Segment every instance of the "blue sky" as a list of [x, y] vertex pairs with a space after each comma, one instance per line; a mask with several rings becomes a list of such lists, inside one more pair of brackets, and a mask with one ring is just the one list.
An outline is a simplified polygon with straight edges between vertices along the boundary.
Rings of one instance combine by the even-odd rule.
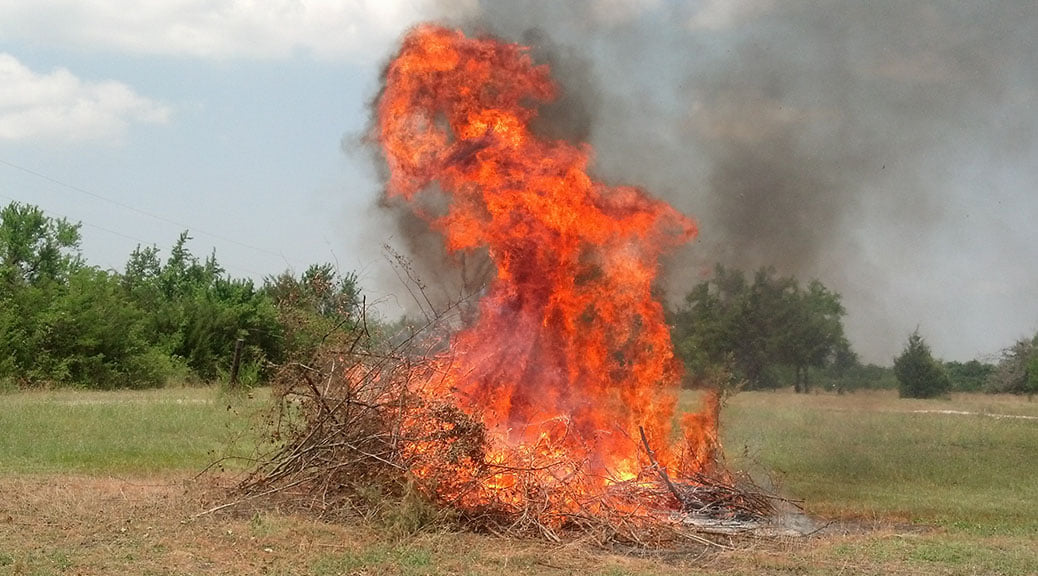
[[343, 2], [319, 15], [299, 17], [294, 29], [269, 20], [279, 9], [292, 10], [293, 2], [143, 2], [103, 2], [0, 2], [0, 70], [7, 95], [0, 95], [0, 201], [28, 202], [83, 224], [83, 250], [91, 263], [119, 270], [137, 243], [167, 248], [182, 230], [191, 229], [193, 250], [205, 255], [212, 247], [230, 273], [258, 278], [313, 262], [337, 259], [344, 269], [362, 268], [380, 256], [377, 248], [366, 255], [350, 250], [352, 218], [378, 194], [369, 156], [342, 142], [360, 139], [367, 122], [366, 106], [377, 89], [378, 71], [400, 32], [423, 15], [402, 3], [394, 10], [379, 3]]
[[[258, 278], [328, 260], [358, 273], [375, 299], [389, 296], [381, 245], [395, 234], [373, 207], [380, 191], [370, 153], [361, 143], [381, 67], [408, 26], [432, 18], [469, 19], [514, 36], [530, 26], [538, 27], [594, 71], [598, 168], [609, 180], [644, 185], [699, 219], [702, 234], [681, 277], [690, 282], [715, 260], [730, 256], [749, 267], [773, 262], [782, 249], [773, 238], [736, 237], [746, 212], [717, 201], [715, 169], [732, 149], [780, 148], [792, 141], [797, 153], [779, 160], [802, 163], [806, 174], [817, 167], [842, 193], [805, 200], [791, 212], [825, 219], [810, 255], [787, 271], [821, 279], [844, 295], [849, 336], [866, 360], [887, 363], [917, 325], [940, 356], [962, 360], [993, 353], [1038, 329], [1038, 238], [1035, 53], [1033, 4], [1006, 2], [978, 15], [938, 2], [861, 4], [811, 0], [576, 0], [564, 3], [487, 0], [169, 0], [139, 3], [125, 0], [0, 0], [0, 203], [19, 200], [83, 224], [83, 252], [91, 264], [120, 270], [137, 243], [167, 249], [183, 229], [191, 230], [193, 252], [203, 256], [213, 249], [230, 274]], [[812, 207], [832, 201], [847, 206], [827, 215]], [[830, 27], [842, 19], [862, 21], [860, 26]], [[908, 214], [924, 215], [926, 226], [916, 228]], [[843, 51], [846, 60], [827, 62], [831, 52]], [[854, 170], [834, 172], [853, 159]], [[708, 80], [728, 91], [704, 88]]]

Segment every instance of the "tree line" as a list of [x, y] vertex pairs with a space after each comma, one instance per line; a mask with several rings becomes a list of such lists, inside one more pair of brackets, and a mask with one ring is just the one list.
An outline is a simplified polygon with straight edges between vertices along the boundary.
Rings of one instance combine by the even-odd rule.
[[[213, 381], [225, 378], [237, 339], [243, 340], [243, 380], [263, 381], [279, 363], [307, 361], [319, 347], [351, 342], [359, 329], [379, 333], [379, 325], [363, 326], [363, 299], [354, 274], [340, 274], [332, 264], [313, 264], [300, 275], [287, 271], [256, 284], [251, 279], [230, 277], [212, 253], [202, 259], [190, 252], [188, 232], [180, 234], [165, 257], [157, 247], [135, 247], [121, 272], [87, 265], [80, 252], [80, 225], [49, 217], [35, 206], [13, 202], [0, 210], [0, 388], [57, 385], [107, 389], [157, 387], [172, 381]], [[1008, 347], [997, 362], [943, 362], [934, 358], [919, 331], [911, 334], [892, 367], [861, 363], [844, 333], [842, 297], [815, 279], [805, 284], [766, 266], [751, 274], [717, 265], [711, 278], [695, 285], [667, 312], [676, 353], [686, 366], [686, 386], [762, 389], [792, 387], [799, 393], [821, 388], [840, 392], [863, 388], [898, 388], [903, 396], [930, 397], [953, 391], [979, 391], [1035, 394], [1038, 390], [1038, 334]]]
[[215, 381], [228, 371], [236, 340], [243, 340], [243, 378], [260, 381], [276, 363], [307, 358], [319, 342], [354, 329], [361, 298], [354, 275], [341, 276], [331, 264], [312, 265], [298, 277], [289, 272], [267, 278], [258, 287], [251, 279], [230, 277], [218, 262], [215, 253], [200, 259], [188, 249], [189, 233], [181, 233], [164, 259], [158, 248], [138, 246], [129, 256], [123, 271], [105, 270], [86, 264], [80, 250], [80, 225], [48, 216], [37, 207], [14, 202], [0, 210], [0, 387], [54, 385], [108, 389], [158, 387], [172, 381]]
[[812, 370], [839, 375], [857, 364], [857, 358], [844, 334], [842, 319], [846, 313], [839, 295], [815, 280], [803, 287], [796, 278], [779, 276], [774, 268], [761, 268], [749, 279], [744, 272], [717, 265], [712, 278], [694, 286], [681, 303], [671, 309], [669, 318], [676, 350], [692, 379], [708, 375], [715, 378], [719, 374], [730, 381], [752, 389], [775, 388], [791, 384], [797, 392], [809, 392], [813, 386]]
[[840, 295], [814, 279], [803, 286], [796, 277], [779, 275], [773, 267], [760, 268], [749, 277], [745, 272], [717, 265], [711, 278], [692, 287], [682, 301], [667, 311], [676, 353], [685, 362], [688, 385], [766, 389], [792, 386], [796, 392], [808, 392], [814, 387], [842, 392], [862, 388], [897, 388], [904, 397], [935, 397], [952, 391], [1030, 394], [1038, 393], [1038, 336], [1022, 339], [1005, 350], [998, 362], [945, 362], [934, 358], [919, 330], [909, 335], [901, 353], [894, 360], [892, 367], [861, 363], [844, 334], [843, 319], [846, 314]]

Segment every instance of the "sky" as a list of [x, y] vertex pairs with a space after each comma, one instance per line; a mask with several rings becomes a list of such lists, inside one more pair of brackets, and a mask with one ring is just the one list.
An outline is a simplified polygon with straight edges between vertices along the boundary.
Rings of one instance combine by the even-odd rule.
[[117, 0], [0, 0], [0, 202], [34, 203], [51, 215], [82, 223], [82, 252], [91, 264], [120, 271], [137, 244], [168, 249], [182, 231], [190, 230], [192, 251], [203, 257], [213, 250], [229, 274], [257, 279], [324, 261], [357, 273], [369, 296], [391, 310], [397, 300], [382, 243], [399, 244], [401, 232], [376, 206], [382, 188], [367, 134], [370, 103], [378, 93], [380, 72], [408, 27], [431, 19], [533, 45], [533, 56], [552, 65], [563, 91], [561, 103], [543, 114], [561, 137], [589, 140], [596, 148], [594, 168], [606, 181], [643, 186], [697, 219], [702, 236], [667, 262], [666, 287], [674, 295], [703, 279], [716, 261], [747, 268], [773, 264], [780, 273], [821, 280], [844, 296], [847, 335], [864, 360], [888, 365], [917, 326], [939, 357], [951, 360], [991, 359], [1000, 349], [1038, 331], [1038, 180], [1038, 9], [1028, 0], [984, 4], [882, 0], [866, 3], [807, 0], [574, 0], [570, 2], [483, 0], [166, 0], [158, 3]]

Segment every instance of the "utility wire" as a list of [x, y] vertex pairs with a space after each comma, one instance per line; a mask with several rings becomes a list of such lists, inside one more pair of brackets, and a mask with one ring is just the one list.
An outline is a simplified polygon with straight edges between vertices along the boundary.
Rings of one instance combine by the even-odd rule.
[[[53, 210], [40, 207], [42, 211], [50, 215], [65, 219], [70, 222], [74, 221], [87, 227], [95, 229], [136, 242], [140, 245], [154, 245], [154, 243], [101, 226], [82, 221], [82, 219], [76, 219]], [[250, 274], [258, 278], [264, 277], [266, 275], [235, 265], [228, 265], [227, 268]], [[31, 203], [21, 201], [1, 193], [0, 197], [11, 202], [17, 202], [27, 204]], [[0, 163], [4, 162], [0, 159]]]
[[288, 258], [282, 253], [275, 252], [264, 248], [252, 245], [175, 220], [140, 209], [136, 207], [90, 191], [62, 181], [32, 169], [0, 159], [0, 164], [10, 167], [62, 187], [94, 198], [153, 219], [178, 226], [185, 229], [262, 253], [279, 258], [287, 262]]

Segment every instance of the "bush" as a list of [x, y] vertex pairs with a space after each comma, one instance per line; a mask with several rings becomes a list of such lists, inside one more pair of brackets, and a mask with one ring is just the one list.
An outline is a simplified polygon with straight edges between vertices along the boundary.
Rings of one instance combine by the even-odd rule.
[[928, 346], [917, 330], [910, 335], [905, 348], [901, 355], [894, 360], [894, 372], [898, 382], [899, 396], [913, 398], [931, 398], [947, 394], [951, 388], [951, 382], [939, 363], [932, 356]]
[[1003, 351], [1001, 359], [995, 369], [986, 382], [985, 391], [991, 393], [1008, 393], [1033, 395], [1038, 392], [1038, 334], [1032, 339], [1022, 339]]
[[987, 381], [995, 370], [995, 366], [988, 363], [983, 363], [977, 360], [972, 360], [964, 363], [954, 361], [944, 363], [944, 368], [949, 377], [953, 390], [963, 392], [975, 392], [983, 390]]

